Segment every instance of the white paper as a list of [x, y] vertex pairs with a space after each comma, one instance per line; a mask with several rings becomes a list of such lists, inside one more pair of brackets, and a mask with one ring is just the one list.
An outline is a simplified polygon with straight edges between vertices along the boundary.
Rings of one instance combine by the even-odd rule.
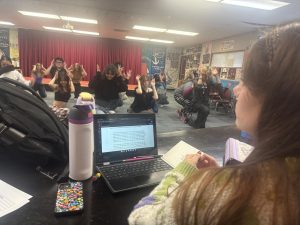
[[181, 162], [184, 160], [186, 155], [189, 154], [194, 154], [198, 152], [199, 150], [183, 141], [181, 141], [178, 143], [173, 147], [165, 154], [162, 157], [163, 160], [167, 163], [174, 168]]
[[224, 160], [225, 160], [224, 164], [226, 164], [230, 159], [234, 159], [238, 161], [243, 162], [253, 150], [254, 148], [254, 147], [246, 143], [240, 141], [233, 138], [229, 138], [226, 142], [225, 155]]
[[16, 210], [29, 202], [29, 200], [32, 196], [8, 184], [1, 180], [0, 181], [0, 217], [1, 217]]

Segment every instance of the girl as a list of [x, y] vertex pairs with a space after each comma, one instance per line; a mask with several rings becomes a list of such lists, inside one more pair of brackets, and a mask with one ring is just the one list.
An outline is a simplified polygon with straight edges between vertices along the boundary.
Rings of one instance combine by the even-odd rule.
[[59, 70], [61, 71], [56, 71], [56, 72], [53, 78], [49, 83], [49, 86], [54, 90], [55, 94], [54, 99], [53, 106], [59, 108], [65, 108], [69, 99], [70, 99], [71, 95], [74, 91], [74, 86], [69, 74], [67, 71], [68, 70]]
[[42, 82], [42, 80], [45, 74], [45, 69], [42, 64], [38, 63], [36, 63], [33, 68], [31, 75], [33, 79], [31, 84], [34, 90], [37, 91], [42, 98], [46, 98], [47, 96], [45, 88]]
[[81, 82], [83, 78], [87, 76], [87, 74], [83, 66], [76, 62], [74, 66], [73, 63], [69, 69], [73, 84], [74, 84], [75, 91], [74, 94], [74, 98], [78, 98], [81, 91], [81, 86], [80, 82]]
[[185, 161], [167, 175], [158, 187], [147, 197], [140, 201], [128, 219], [130, 224], [152, 224], [211, 225], [262, 224], [266, 225], [275, 224], [300, 224], [300, 131], [300, 69], [299, 65], [300, 55], [300, 23], [295, 23], [278, 28], [264, 37], [258, 40], [251, 49], [244, 67], [244, 72], [241, 82], [234, 90], [237, 99], [236, 110], [236, 123], [237, 127], [250, 133], [255, 140], [255, 148], [243, 164], [218, 168], [215, 159], [206, 154], [202, 153], [187, 156]]
[[155, 86], [155, 81], [156, 80], [152, 79], [149, 86], [148, 76], [139, 76], [139, 74], [136, 78], [138, 85], [138, 86], [135, 91], [135, 96], [134, 100], [132, 104], [128, 110], [128, 112], [133, 112], [138, 113], [144, 111], [152, 111], [156, 113], [157, 113], [158, 109], [156, 103], [157, 98], [158, 100], [158, 95]]

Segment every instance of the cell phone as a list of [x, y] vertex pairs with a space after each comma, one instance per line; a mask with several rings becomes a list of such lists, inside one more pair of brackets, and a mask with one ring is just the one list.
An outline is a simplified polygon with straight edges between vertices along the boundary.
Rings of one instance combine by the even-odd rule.
[[83, 186], [82, 182], [66, 182], [68, 183], [63, 183], [59, 184], [57, 192], [57, 196], [56, 201], [54, 213], [58, 216], [63, 215], [69, 215], [82, 213], [84, 208], [83, 195]]

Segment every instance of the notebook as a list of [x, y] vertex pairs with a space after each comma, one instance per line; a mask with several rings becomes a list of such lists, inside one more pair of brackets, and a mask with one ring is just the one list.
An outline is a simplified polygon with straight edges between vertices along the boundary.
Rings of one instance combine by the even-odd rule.
[[157, 145], [156, 123], [155, 114], [99, 114], [94, 116], [94, 130], [95, 162], [97, 170], [101, 173], [110, 190], [114, 193], [135, 189], [157, 184], [161, 181], [164, 176], [172, 167], [162, 160], [158, 154]]
[[244, 162], [244, 161], [252, 151], [253, 151], [254, 147], [246, 143], [240, 141], [233, 138], [229, 138], [226, 142], [225, 152], [224, 157], [223, 165], [231, 165], [240, 163]]

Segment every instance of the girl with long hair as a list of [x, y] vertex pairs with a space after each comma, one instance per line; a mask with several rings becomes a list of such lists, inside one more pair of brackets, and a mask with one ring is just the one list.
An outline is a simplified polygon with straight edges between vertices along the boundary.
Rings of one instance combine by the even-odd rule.
[[157, 113], [158, 111], [156, 100], [158, 99], [158, 96], [155, 85], [155, 79], [149, 79], [151, 78], [145, 75], [141, 76], [139, 74], [136, 78], [138, 85], [136, 89], [135, 90], [135, 97], [133, 102], [130, 107], [127, 111], [130, 112], [139, 113], [145, 111]]
[[264, 37], [260, 38], [252, 47], [244, 67], [244, 72], [239, 85], [233, 90], [237, 98], [236, 111], [236, 124], [239, 129], [244, 130], [251, 134], [254, 139], [254, 149], [247, 159], [241, 164], [232, 166], [218, 167], [215, 159], [204, 153], [187, 156], [185, 161], [168, 174], [158, 187], [148, 196], [139, 202], [129, 218], [129, 224], [171, 224], [190, 225], [199, 224], [203, 225], [270, 224], [300, 224], [300, 115], [300, 69], [299, 65], [300, 57], [300, 23], [293, 23], [275, 29]]
[[47, 96], [45, 88], [42, 82], [42, 80], [45, 74], [45, 70], [46, 70], [41, 63], [36, 63], [33, 67], [31, 74], [32, 78], [32, 82], [31, 84], [34, 90], [37, 91], [42, 98], [46, 98]]
[[73, 81], [75, 91], [74, 92], [74, 98], [78, 98], [81, 91], [81, 86], [80, 82], [81, 82], [83, 78], [87, 76], [87, 73], [82, 65], [78, 63], [73, 64], [68, 69], [72, 78], [72, 83]]
[[56, 71], [54, 76], [52, 80], [49, 82], [49, 86], [54, 90], [54, 99], [53, 106], [58, 108], [62, 108], [66, 107], [71, 95], [74, 91], [74, 87], [71, 76], [67, 70], [59, 70], [61, 71]]

